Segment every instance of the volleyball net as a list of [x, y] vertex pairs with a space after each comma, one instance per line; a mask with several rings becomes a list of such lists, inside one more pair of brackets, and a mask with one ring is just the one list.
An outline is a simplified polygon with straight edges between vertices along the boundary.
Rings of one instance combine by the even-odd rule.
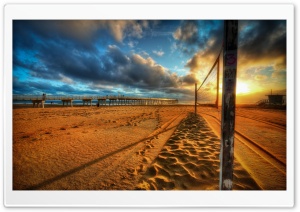
[[219, 103], [219, 91], [220, 61], [220, 56], [222, 52], [222, 49], [221, 49], [214, 63], [209, 71], [203, 81], [197, 89], [195, 94], [196, 96], [195, 100], [197, 105], [218, 107]]

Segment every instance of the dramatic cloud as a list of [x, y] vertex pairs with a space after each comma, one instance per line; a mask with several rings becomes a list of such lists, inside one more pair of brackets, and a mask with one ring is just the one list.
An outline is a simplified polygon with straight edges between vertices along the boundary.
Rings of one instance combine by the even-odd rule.
[[17, 65], [29, 70], [32, 77], [48, 80], [57, 80], [69, 84], [77, 82], [96, 84], [106, 84], [126, 86], [129, 85], [134, 85], [137, 87], [151, 89], [162, 87], [176, 87], [179, 78], [176, 74], [171, 72], [162, 66], [158, 64], [150, 57], [145, 58], [138, 54], [127, 55], [121, 51], [121, 49], [115, 45], [110, 45], [107, 47], [106, 54], [99, 56], [96, 54], [83, 52], [76, 50], [69, 50], [62, 45], [56, 44], [54, 45], [49, 45], [41, 47], [37, 56], [38, 63], [35, 62], [31, 63], [21, 63], [17, 58], [16, 61]]
[[[13, 24], [13, 94], [33, 94], [43, 92], [50, 94], [74, 94], [109, 95], [121, 92], [128, 95], [154, 95], [158, 97], [170, 97], [186, 99], [193, 99], [194, 83], [201, 83], [215, 61], [222, 47], [223, 31], [223, 21], [215, 20], [188, 20], [184, 21], [174, 20], [150, 21], [120, 20], [15, 20]], [[239, 25], [238, 78], [244, 82], [250, 82], [256, 86], [279, 86], [281, 90], [285, 88], [286, 72], [286, 22], [277, 20], [260, 21], [240, 20]]]
[[14, 78], [13, 83], [15, 92], [13, 93], [17, 95], [20, 94], [38, 95], [39, 96], [44, 92], [49, 94], [56, 95], [63, 95], [67, 94], [69, 95], [92, 94], [94, 95], [99, 93], [99, 89], [98, 91], [94, 90], [95, 91], [78, 89], [66, 84], [60, 85], [54, 85], [49, 82], [43, 82], [43, 83], [32, 81], [20, 82], [18, 78]]
[[266, 20], [264, 21], [240, 21], [239, 34], [239, 47], [241, 51], [244, 55], [249, 57], [258, 59], [262, 57], [274, 57], [285, 55], [286, 51], [286, 21]]
[[195, 73], [199, 71], [201, 66], [201, 56], [203, 56], [199, 53], [195, 54], [192, 58], [188, 60], [185, 66], [185, 67], [189, 67], [190, 68], [190, 72], [193, 73]]
[[[174, 33], [173, 36], [177, 41], [177, 46], [184, 52], [189, 54], [192, 53], [196, 53], [200, 51], [202, 52], [204, 56], [214, 54], [219, 51], [220, 51], [222, 42], [223, 30], [223, 21], [217, 21], [219, 20], [211, 21], [194, 21], [182, 21], [181, 24]], [[193, 50], [188, 50], [191, 49]]]
[[286, 87], [286, 21], [275, 20], [253, 21], [245, 21], [239, 21], [239, 29], [238, 70], [238, 77], [239, 79], [247, 82], [251, 86], [251, 90], [263, 91], [267, 92], [271, 89], [277, 89], [284, 90]]
[[153, 59], [149, 57], [145, 59], [141, 56], [135, 53], [132, 57], [132, 62], [130, 67], [127, 67], [126, 72], [126, 76], [130, 79], [129, 82], [134, 82], [140, 87], [149, 88], [175, 87], [177, 86], [178, 79], [177, 75], [164, 68], [164, 67], [156, 63]]
[[274, 66], [281, 66], [285, 67], [286, 59], [286, 21], [266, 20], [264, 21], [240, 21], [239, 38], [239, 64], [240, 68], [250, 67], [254, 60], [256, 65], [267, 66], [272, 62]]
[[143, 29], [144, 27], [148, 27], [148, 25], [146, 21], [144, 21], [141, 23], [139, 23], [133, 20], [128, 20], [130, 21], [113, 21], [101, 22], [103, 21], [99, 22], [105, 26], [103, 27], [109, 28], [109, 29], [111, 33], [117, 41], [121, 42], [124, 38], [126, 36], [140, 38], [142, 37]]
[[197, 81], [195, 74], [190, 74], [188, 75], [187, 75], [183, 77], [182, 78], [183, 83], [187, 84], [188, 85], [192, 85], [196, 83]]
[[[273, 80], [275, 82], [276, 78], [285, 79], [286, 59], [286, 25], [285, 21], [272, 20], [258, 21], [239, 20], [238, 55], [238, 76], [247, 81], [250, 78], [259, 81]], [[222, 47], [223, 31], [223, 26], [222, 22], [206, 22], [199, 22], [197, 26], [194, 21], [189, 24], [183, 23], [179, 29], [175, 32], [174, 37], [180, 39], [188, 44], [192, 43], [199, 46], [198, 51], [186, 62], [185, 67], [189, 68], [191, 74], [196, 74], [198, 80], [202, 81], [214, 63]], [[270, 69], [267, 75], [258, 74], [252, 71], [251, 75], [245, 74], [247, 70], [252, 70], [253, 67], [259, 67], [262, 69]], [[192, 32], [195, 32], [196, 25], [199, 32], [197, 36], [190, 32], [182, 33], [188, 28], [193, 29]], [[186, 52], [185, 50], [181, 48], [182, 52]], [[202, 25], [204, 29], [200, 29]], [[277, 71], [278, 68], [281, 71]]]
[[125, 37], [141, 38], [143, 35], [143, 29], [147, 28], [150, 25], [145, 21], [138, 21], [130, 20], [126, 21], [110, 20], [93, 21], [67, 20], [43, 20], [41, 25], [41, 21], [37, 20], [38, 21], [14, 21], [14, 43], [17, 47], [20, 45], [27, 48], [34, 47], [30, 44], [35, 43], [35, 46], [41, 44], [39, 41], [46, 39], [53, 42], [65, 42], [66, 46], [71, 44], [75, 46], [89, 50], [95, 50], [95, 42], [99, 42], [101, 43], [107, 32], [111, 34], [116, 41], [122, 42]]
[[183, 21], [177, 29], [173, 35], [177, 42], [174, 46], [185, 54], [192, 56], [186, 61], [185, 67], [189, 69], [190, 75], [195, 76], [192, 78], [196, 81], [202, 81], [208, 72], [215, 61], [222, 47], [223, 31], [223, 21], [219, 21]]

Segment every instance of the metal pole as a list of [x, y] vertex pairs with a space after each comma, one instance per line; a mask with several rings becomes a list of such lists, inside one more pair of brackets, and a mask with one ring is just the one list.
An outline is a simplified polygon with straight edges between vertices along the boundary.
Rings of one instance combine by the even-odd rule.
[[237, 57], [238, 24], [238, 20], [229, 20], [224, 22], [224, 41], [223, 64], [224, 69], [223, 76], [223, 82], [222, 105], [222, 112], [221, 135], [221, 140], [220, 163], [220, 190], [232, 190], [233, 184], [234, 141], [235, 115], [236, 88]]
[[195, 83], [195, 117], [197, 114], [197, 83]]

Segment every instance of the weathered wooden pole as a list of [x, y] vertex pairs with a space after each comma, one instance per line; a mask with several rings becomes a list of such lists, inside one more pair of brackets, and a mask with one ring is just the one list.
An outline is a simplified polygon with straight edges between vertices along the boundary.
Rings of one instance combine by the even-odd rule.
[[195, 83], [195, 117], [197, 114], [197, 83]]
[[233, 184], [233, 174], [234, 152], [234, 140], [235, 118], [236, 85], [237, 59], [238, 30], [238, 20], [224, 20], [224, 40], [223, 63], [223, 82], [222, 105], [222, 112], [221, 135], [220, 165], [220, 190], [232, 190]]

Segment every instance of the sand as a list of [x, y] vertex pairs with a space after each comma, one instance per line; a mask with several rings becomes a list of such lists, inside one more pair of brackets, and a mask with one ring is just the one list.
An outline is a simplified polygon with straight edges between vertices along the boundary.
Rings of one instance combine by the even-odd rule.
[[[220, 129], [218, 121], [221, 112], [216, 109], [199, 107], [197, 117], [193, 113], [193, 107], [180, 105], [176, 106], [123, 106], [83, 107], [17, 108], [13, 109], [13, 190], [20, 190], [219, 190], [219, 177]], [[285, 111], [248, 109], [237, 109], [236, 128], [239, 132], [235, 140], [235, 150], [233, 190], [286, 190], [286, 154]]]

